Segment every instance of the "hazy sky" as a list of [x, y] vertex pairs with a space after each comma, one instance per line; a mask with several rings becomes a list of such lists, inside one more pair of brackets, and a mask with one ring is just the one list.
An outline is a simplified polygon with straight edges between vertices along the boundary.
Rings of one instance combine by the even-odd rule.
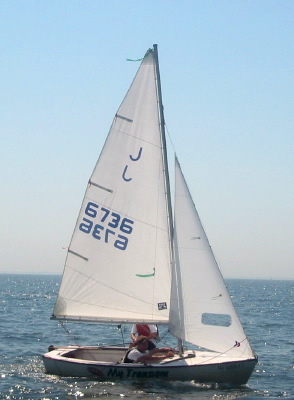
[[293, 183], [294, 167], [293, 129], [294, 123], [294, 1], [251, 0], [242, 1], [136, 0], [31, 1], [11, 0], [0, 2], [0, 77], [1, 181], [1, 255], [0, 272], [27, 273], [62, 273], [66, 252], [89, 177], [95, 164], [115, 113], [139, 65], [125, 60], [141, 58], [153, 43], [158, 43], [166, 123], [199, 213], [225, 278], [243, 278], [294, 279], [293, 221], [294, 199]]

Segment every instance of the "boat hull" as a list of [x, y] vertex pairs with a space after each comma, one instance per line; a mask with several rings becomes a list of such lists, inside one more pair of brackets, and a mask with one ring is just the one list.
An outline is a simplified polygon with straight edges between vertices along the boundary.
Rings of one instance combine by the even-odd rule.
[[183, 357], [176, 356], [172, 359], [168, 359], [159, 363], [145, 364], [129, 364], [120, 362], [126, 351], [122, 348], [75, 347], [70, 346], [65, 348], [57, 348], [43, 355], [43, 360], [45, 367], [47, 373], [61, 376], [82, 377], [101, 380], [115, 380], [119, 379], [123, 380], [150, 379], [192, 381], [200, 382], [204, 383], [209, 382], [236, 385], [246, 384], [252, 373], [257, 362], [257, 358], [245, 359], [240, 360], [234, 359], [229, 359], [221, 355], [217, 356], [213, 353], [209, 352], [197, 352], [193, 351], [185, 352]]

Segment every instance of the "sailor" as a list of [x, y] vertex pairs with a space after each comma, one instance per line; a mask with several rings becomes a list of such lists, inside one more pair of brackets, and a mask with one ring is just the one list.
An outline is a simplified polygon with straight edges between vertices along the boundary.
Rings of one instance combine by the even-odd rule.
[[[128, 350], [123, 360], [124, 363], [138, 363], [148, 361], [153, 362], [160, 361], [167, 358], [172, 358], [174, 355], [174, 351], [169, 348], [153, 348], [152, 350], [148, 350], [148, 340], [146, 336], [139, 336], [136, 342], [136, 346]], [[167, 354], [161, 355], [154, 355], [160, 352], [164, 352]]]
[[130, 346], [131, 347], [135, 346], [137, 342], [137, 338], [140, 336], [145, 336], [148, 340], [148, 350], [151, 350], [155, 348], [157, 344], [158, 340], [158, 329], [156, 325], [138, 324], [134, 324], [132, 327], [131, 331], [131, 335], [132, 343]]

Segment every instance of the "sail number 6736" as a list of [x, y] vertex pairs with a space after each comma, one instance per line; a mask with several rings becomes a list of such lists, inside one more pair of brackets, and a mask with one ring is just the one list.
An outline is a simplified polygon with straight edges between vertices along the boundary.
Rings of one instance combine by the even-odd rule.
[[[86, 216], [91, 218], [83, 218], [82, 222], [79, 226], [79, 230], [87, 234], [93, 233], [91, 234], [95, 239], [102, 240], [107, 243], [113, 243], [114, 247], [115, 247], [121, 250], [125, 250], [127, 246], [128, 242], [128, 238], [125, 236], [120, 234], [119, 231], [120, 231], [128, 235], [132, 233], [134, 221], [127, 218], [123, 218], [117, 213], [111, 211], [92, 202], [89, 202], [85, 208], [85, 212]], [[95, 222], [100, 222], [95, 224], [93, 219], [97, 219]]]

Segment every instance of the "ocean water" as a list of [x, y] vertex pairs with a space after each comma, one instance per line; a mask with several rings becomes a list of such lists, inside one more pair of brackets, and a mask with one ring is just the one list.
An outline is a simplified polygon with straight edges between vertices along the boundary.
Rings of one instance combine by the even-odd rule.
[[111, 326], [92, 324], [67, 324], [63, 326], [50, 318], [60, 280], [60, 276], [24, 275], [6, 275], [2, 274], [0, 280], [0, 400], [9, 399], [69, 399], [148, 399], [152, 400], [171, 399], [191, 400], [196, 399], [229, 400], [237, 398], [250, 400], [264, 398], [275, 399], [279, 398], [294, 399], [294, 281], [232, 280], [226, 281], [231, 296], [255, 351], [260, 358], [255, 370], [247, 385], [238, 387], [221, 387], [217, 385], [198, 384], [194, 382], [164, 382], [158, 381], [140, 382], [130, 381], [100, 382], [83, 379], [58, 377], [46, 374], [40, 357], [47, 349], [49, 345], [80, 344], [94, 345], [99, 344], [121, 343], [129, 340], [129, 326], [120, 331], [115, 325]]

